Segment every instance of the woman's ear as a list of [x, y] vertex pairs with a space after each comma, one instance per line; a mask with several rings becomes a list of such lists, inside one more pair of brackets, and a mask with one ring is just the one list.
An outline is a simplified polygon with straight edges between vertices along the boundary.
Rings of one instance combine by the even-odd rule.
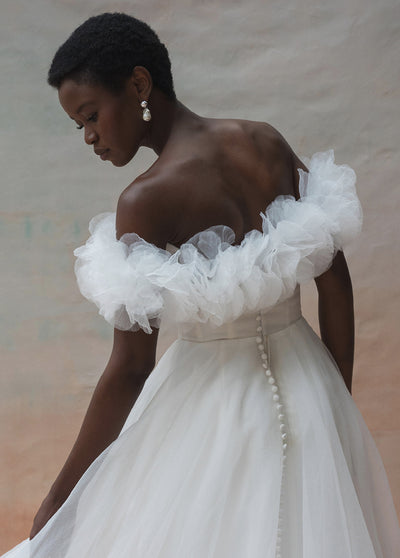
[[130, 78], [128, 78], [128, 82], [129, 86], [135, 89], [138, 98], [143, 100], [147, 100], [150, 96], [153, 86], [152, 78], [149, 72], [145, 67], [141, 66], [135, 66], [133, 70]]

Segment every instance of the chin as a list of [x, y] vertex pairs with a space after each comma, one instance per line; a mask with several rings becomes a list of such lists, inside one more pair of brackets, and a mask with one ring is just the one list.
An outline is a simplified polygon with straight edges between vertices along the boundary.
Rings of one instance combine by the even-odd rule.
[[122, 167], [126, 165], [130, 160], [129, 158], [129, 160], [118, 158], [112, 159], [111, 157], [109, 160], [112, 164], [113, 166], [118, 167]]
[[121, 157], [113, 159], [111, 158], [109, 159], [112, 164], [117, 167], [122, 167], [128, 164], [133, 158], [135, 154], [134, 152], [134, 154], [130, 154], [125, 156], [126, 157]]

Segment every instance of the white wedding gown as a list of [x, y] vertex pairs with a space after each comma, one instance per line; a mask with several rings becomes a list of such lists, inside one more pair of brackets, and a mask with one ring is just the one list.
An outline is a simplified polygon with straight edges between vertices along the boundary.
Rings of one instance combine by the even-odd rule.
[[348, 244], [361, 230], [362, 213], [355, 189], [355, 173], [349, 166], [334, 164], [333, 152], [316, 153], [308, 163], [309, 173], [300, 172], [300, 200], [281, 195], [263, 213], [263, 231], [250, 231], [240, 245], [235, 245], [232, 229], [221, 225], [202, 231], [179, 249], [169, 245], [163, 251], [134, 234], [115, 240], [115, 214], [101, 214], [90, 223], [91, 239], [77, 250], [76, 271], [81, 292], [99, 306], [101, 314], [117, 328], [149, 331], [163, 320], [178, 327], [179, 337], [164, 354], [147, 381], [119, 437], [92, 464], [64, 504], [32, 541], [26, 540], [5, 555], [9, 558], [395, 558], [400, 548], [400, 530], [383, 464], [374, 442], [327, 348], [301, 314], [299, 285], [328, 270], [335, 252]]

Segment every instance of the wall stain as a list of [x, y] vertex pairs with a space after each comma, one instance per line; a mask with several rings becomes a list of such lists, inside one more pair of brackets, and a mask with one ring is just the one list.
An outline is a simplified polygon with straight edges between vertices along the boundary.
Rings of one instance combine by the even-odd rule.
[[24, 234], [25, 238], [30, 239], [32, 239], [33, 233], [33, 226], [30, 217], [26, 217], [24, 221]]

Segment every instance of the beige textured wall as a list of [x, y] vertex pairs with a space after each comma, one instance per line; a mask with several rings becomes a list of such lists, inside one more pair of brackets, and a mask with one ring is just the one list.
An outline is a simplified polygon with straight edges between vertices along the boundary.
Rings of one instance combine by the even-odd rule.
[[[212, 2], [171, 0], [167, 3], [157, 0], [112, 2], [89, 0], [2, 0], [0, 24], [0, 152], [1, 186], [0, 228], [1, 296], [0, 333], [0, 553], [28, 535], [33, 515], [68, 453], [95, 384], [111, 348], [111, 329], [79, 294], [73, 273], [73, 249], [86, 239], [88, 219], [97, 213], [114, 209], [119, 192], [154, 158], [150, 152], [142, 151], [134, 162], [121, 170], [99, 161], [84, 145], [80, 134], [58, 106], [56, 95], [45, 83], [46, 70], [56, 48], [88, 15], [115, 10], [126, 11], [149, 22], [168, 45], [172, 59], [178, 98], [200, 114], [265, 120], [278, 128], [301, 157], [333, 147], [338, 162], [348, 162], [358, 174], [358, 190], [366, 218], [362, 235], [346, 253], [354, 284], [357, 338], [353, 395], [382, 453], [396, 504], [400, 512], [400, 441], [399, 420], [400, 386], [398, 378], [399, 288], [399, 137], [398, 115], [399, 99], [400, 12], [398, 0], [301, 0], [284, 2], [256, 0]], [[317, 330], [315, 289], [312, 284], [303, 291], [303, 312]]]

